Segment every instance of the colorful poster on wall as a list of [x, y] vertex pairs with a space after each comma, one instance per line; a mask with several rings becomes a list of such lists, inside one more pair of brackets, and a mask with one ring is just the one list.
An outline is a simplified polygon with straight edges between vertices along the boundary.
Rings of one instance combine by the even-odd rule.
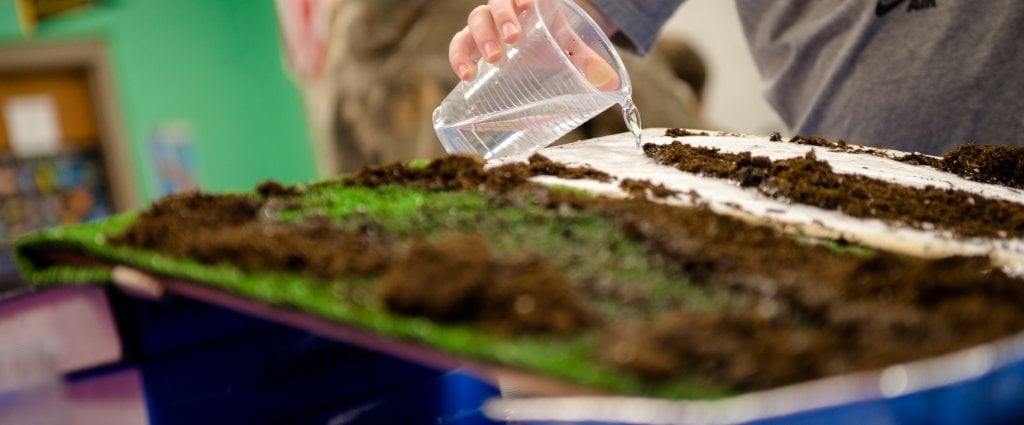
[[59, 150], [61, 135], [56, 103], [52, 96], [42, 94], [11, 97], [3, 104], [3, 114], [13, 154], [17, 157], [30, 157], [50, 155], [56, 154]]
[[193, 133], [192, 128], [187, 122], [169, 122], [156, 127], [152, 133], [149, 145], [153, 167], [157, 175], [157, 194], [161, 196], [197, 189], [196, 168], [196, 161], [193, 146]]
[[113, 212], [102, 156], [98, 150], [66, 150], [56, 155], [30, 158], [0, 157], [0, 291], [19, 282], [11, 257], [14, 241], [18, 236], [49, 227], [87, 222], [108, 216]]

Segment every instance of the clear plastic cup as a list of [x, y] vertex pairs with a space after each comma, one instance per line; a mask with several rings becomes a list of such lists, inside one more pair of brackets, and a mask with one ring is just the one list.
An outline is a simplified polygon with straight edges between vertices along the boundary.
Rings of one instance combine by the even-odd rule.
[[[535, 0], [533, 8], [519, 14], [523, 30], [521, 37], [514, 43], [505, 46], [507, 56], [495, 66], [480, 60], [477, 75], [473, 80], [460, 82], [433, 113], [434, 128], [447, 153], [476, 153], [486, 158], [529, 152], [550, 144], [613, 105], [621, 104], [628, 118], [633, 111], [631, 97], [632, 86], [624, 66], [611, 42], [595, 22], [573, 0]], [[639, 131], [638, 121], [634, 133]]]

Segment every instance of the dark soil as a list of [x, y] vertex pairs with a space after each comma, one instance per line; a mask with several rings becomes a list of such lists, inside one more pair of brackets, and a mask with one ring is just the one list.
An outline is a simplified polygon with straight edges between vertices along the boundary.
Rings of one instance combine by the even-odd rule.
[[514, 163], [506, 164], [484, 172], [482, 159], [474, 156], [450, 156], [442, 160], [434, 160], [425, 167], [418, 168], [399, 162], [383, 165], [365, 167], [354, 174], [343, 179], [344, 184], [354, 186], [376, 187], [385, 184], [396, 184], [432, 190], [481, 189], [503, 192], [525, 185], [529, 177], [547, 175], [570, 179], [591, 179], [604, 182], [611, 180], [611, 176], [604, 172], [588, 167], [572, 167], [554, 162], [540, 154], [530, 156], [528, 164]]
[[275, 197], [289, 197], [301, 195], [301, 191], [295, 187], [291, 186], [286, 186], [277, 181], [269, 180], [259, 184], [256, 188], [256, 192], [263, 196], [264, 198]]
[[540, 258], [530, 257], [506, 261], [492, 257], [488, 241], [479, 235], [455, 235], [433, 245], [419, 241], [412, 244], [407, 253], [396, 260], [382, 277], [379, 288], [380, 295], [387, 308], [400, 314], [424, 316], [435, 320], [477, 322], [499, 333], [516, 334], [535, 332], [563, 334], [577, 332], [596, 323], [596, 318], [565, 277], [557, 270]]
[[850, 148], [849, 144], [843, 140], [840, 140], [833, 142], [819, 136], [804, 136], [798, 135], [793, 137], [789, 141], [789, 143], [821, 147], [838, 150], [846, 150]]
[[[850, 153], [868, 154], [881, 157], [890, 158], [888, 154], [883, 151], [876, 148], [852, 145], [843, 140], [831, 141], [819, 136], [808, 136], [798, 135], [793, 137], [788, 141], [789, 143], [826, 148], [833, 151], [840, 151]], [[779, 138], [770, 138], [771, 141], [782, 142], [781, 137]]]
[[[917, 153], [911, 153], [892, 159], [909, 164], [930, 166], [939, 170], [952, 173], [967, 179], [985, 183], [997, 184], [1024, 190], [1024, 146], [1015, 146], [1003, 145], [999, 146], [983, 145], [979, 146], [973, 143], [958, 146], [939, 158]], [[850, 145], [845, 140], [831, 141], [819, 136], [806, 136], [798, 135], [790, 138], [789, 143], [827, 148], [827, 149], [852, 153], [863, 153], [890, 158], [888, 154], [873, 148]], [[665, 135], [670, 137], [709, 136], [708, 132], [687, 130], [678, 128], [666, 129]], [[775, 142], [783, 142], [781, 135], [777, 132], [770, 135], [769, 140]]]
[[[433, 160], [425, 167], [412, 167], [407, 164], [398, 162], [388, 164], [367, 166], [355, 173], [342, 179], [343, 184], [353, 186], [376, 187], [388, 184], [396, 184], [431, 190], [453, 190], [466, 189], [475, 190], [486, 184], [493, 189], [500, 189], [508, 187], [517, 187], [525, 182], [529, 175], [524, 166], [509, 168], [500, 173], [492, 173], [490, 181], [483, 169], [483, 159], [475, 156], [458, 155], [448, 157], [443, 161]], [[334, 183], [323, 183], [328, 185]]]
[[620, 184], [620, 188], [624, 190], [632, 196], [637, 197], [642, 197], [651, 196], [657, 198], [667, 198], [677, 196], [680, 192], [668, 188], [662, 184], [654, 184], [648, 180], [634, 179], [624, 179]]
[[671, 137], [678, 137], [701, 136], [710, 136], [710, 133], [705, 131], [693, 131], [681, 128], [670, 128], [666, 130], [665, 135]]
[[[261, 200], [244, 196], [191, 194], [168, 197], [154, 204], [126, 233], [111, 240], [209, 263], [230, 262], [245, 269], [301, 273], [334, 280], [351, 273], [380, 276], [377, 291], [383, 305], [397, 314], [420, 315], [444, 322], [477, 322], [502, 334], [543, 333], [565, 334], [596, 327], [605, 333], [595, 358], [653, 380], [694, 374], [716, 388], [757, 389], [911, 360], [989, 341], [1024, 329], [1024, 282], [1007, 277], [982, 257], [926, 260], [846, 246], [843, 241], [802, 240], [769, 227], [756, 226], [700, 208], [679, 208], [648, 201], [644, 195], [622, 200], [588, 197], [525, 183], [534, 172], [562, 172], [558, 164], [513, 164], [486, 170], [476, 158], [452, 156], [436, 160], [423, 169], [401, 164], [367, 168], [337, 184], [373, 187], [394, 184], [437, 190], [483, 190], [493, 194], [493, 202], [515, 204], [501, 195], [525, 190], [550, 209], [582, 208], [612, 217], [626, 234], [646, 245], [650, 253], [674, 270], [712, 289], [736, 295], [741, 305], [712, 311], [680, 307], [653, 319], [611, 321], [596, 316], [587, 296], [595, 282], [571, 282], [555, 267], [525, 250], [518, 258], [497, 258], [481, 235], [455, 234], [438, 242], [398, 241], [371, 225], [341, 232], [325, 220], [315, 218], [295, 223], [277, 223], [264, 214], [267, 206], [295, 195], [287, 188], [260, 186]], [[716, 176], [734, 178], [746, 185], [805, 198], [846, 210], [840, 191], [859, 199], [884, 199], [874, 208], [904, 210], [897, 200], [917, 206], [933, 192], [901, 192], [891, 200], [869, 183], [833, 173], [813, 156], [778, 162], [745, 155], [729, 156], [710, 150], [684, 150], [676, 145], [663, 149], [649, 145], [644, 148], [660, 160]], [[980, 235], [996, 233], [1007, 222], [1000, 203], [965, 215], [1005, 217], [967, 227]], [[943, 205], [965, 209], [987, 202], [979, 199]], [[651, 185], [632, 181], [630, 191], [653, 192]]]
[[[532, 176], [547, 175], [570, 179], [588, 179], [606, 182], [612, 180], [612, 176], [602, 171], [587, 167], [572, 167], [552, 161], [540, 154], [533, 154], [529, 159], [528, 170]], [[509, 166], [515, 166], [516, 164], [506, 165]]]
[[233, 264], [246, 271], [269, 270], [287, 273], [301, 273], [324, 279], [332, 279], [349, 274], [370, 274], [384, 271], [391, 257], [395, 241], [368, 226], [354, 231], [343, 231], [325, 219], [310, 219], [297, 223], [279, 223], [264, 217], [260, 210], [268, 202], [241, 195], [211, 195], [199, 193], [188, 193], [165, 197], [142, 214], [136, 224], [121, 234], [110, 238], [111, 243], [129, 245], [161, 252], [175, 257], [192, 259], [209, 264]]
[[972, 143], [967, 145], [962, 145], [944, 154], [941, 159], [917, 154], [909, 154], [896, 159], [903, 162], [921, 165], [926, 165], [944, 171], [956, 174], [967, 179], [985, 183], [998, 184], [1020, 189], [1024, 189], [1024, 146], [1003, 146], [977, 145]]
[[653, 379], [667, 378], [687, 369], [713, 382], [726, 382], [734, 388], [757, 389], [850, 371], [869, 369], [973, 345], [1024, 329], [1024, 315], [1019, 308], [1024, 299], [1024, 283], [990, 268], [987, 258], [966, 257], [926, 260], [879, 252], [859, 253], [831, 245], [803, 242], [766, 227], [754, 226], [700, 209], [675, 208], [655, 203], [633, 200], [603, 205], [620, 218], [625, 229], [697, 281], [714, 288], [742, 295], [748, 304], [737, 309], [722, 311], [676, 311], [656, 320], [611, 327], [603, 345], [602, 358]]
[[714, 177], [735, 180], [743, 187], [756, 187], [765, 195], [831, 210], [837, 210], [854, 217], [879, 219], [891, 223], [902, 223], [918, 229], [934, 226], [963, 237], [1024, 237], [1024, 204], [986, 198], [955, 189], [930, 187], [914, 188], [857, 175], [840, 174], [833, 171], [827, 162], [817, 160], [812, 150], [803, 157], [773, 161], [766, 157], [753, 155], [749, 152], [735, 153], [724, 153], [712, 148], [690, 146], [677, 142], [666, 145], [646, 144], [644, 152], [660, 164], [672, 166], [683, 171]]

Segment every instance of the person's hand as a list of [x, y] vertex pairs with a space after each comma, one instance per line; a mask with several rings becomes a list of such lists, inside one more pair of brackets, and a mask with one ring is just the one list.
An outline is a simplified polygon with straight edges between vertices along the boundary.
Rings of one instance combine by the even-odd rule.
[[[490, 0], [489, 4], [479, 6], [470, 13], [467, 26], [453, 36], [449, 46], [449, 59], [452, 70], [464, 81], [473, 79], [478, 71], [476, 63], [481, 58], [492, 65], [502, 60], [505, 56], [504, 44], [512, 43], [519, 39], [523, 32], [522, 26], [517, 17], [518, 13], [533, 7], [533, 0]], [[561, 25], [553, 24], [551, 30], [560, 47], [567, 52], [569, 59], [598, 89], [607, 91], [618, 88], [620, 80], [613, 67], [583, 42], [563, 18]], [[615, 28], [585, 0], [577, 2], [595, 19], [604, 31], [610, 32]]]
[[454, 72], [463, 80], [469, 80], [475, 77], [477, 71], [476, 62], [482, 58], [489, 63], [496, 63], [504, 57], [503, 43], [514, 43], [522, 34], [522, 27], [517, 17], [518, 13], [531, 8], [534, 0], [490, 0], [488, 4], [479, 6], [472, 10], [468, 17], [468, 25], [453, 36], [449, 46], [449, 61]]

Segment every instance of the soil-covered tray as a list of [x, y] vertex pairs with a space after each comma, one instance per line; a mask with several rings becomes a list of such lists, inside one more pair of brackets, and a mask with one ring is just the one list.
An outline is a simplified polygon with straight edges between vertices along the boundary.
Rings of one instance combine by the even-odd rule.
[[[882, 368], [996, 341], [1024, 331], [1024, 283], [1019, 276], [1021, 195], [1016, 188], [969, 181], [942, 171], [881, 157], [752, 137], [667, 136], [649, 132], [643, 153], [626, 136], [595, 139], [489, 164], [460, 155], [413, 163], [374, 166], [337, 179], [296, 186], [264, 183], [250, 193], [174, 195], [157, 201], [149, 209], [90, 224], [49, 230], [20, 238], [16, 253], [21, 272], [36, 285], [110, 281], [113, 265], [126, 265], [160, 276], [190, 281], [268, 304], [297, 310], [381, 335], [483, 362], [506, 366], [609, 393], [673, 399], [708, 399]], [[887, 213], [930, 198], [947, 216], [1005, 216], [1002, 221], [947, 220], [911, 208], [901, 214], [870, 214], [870, 208], [852, 208], [836, 192], [860, 199], [879, 199]], [[70, 255], [94, 260], [91, 267], [60, 261]], [[887, 183], [906, 190], [883, 197]], [[813, 173], [815, 181], [793, 174], [801, 170]], [[852, 180], [859, 190], [842, 190]]]

